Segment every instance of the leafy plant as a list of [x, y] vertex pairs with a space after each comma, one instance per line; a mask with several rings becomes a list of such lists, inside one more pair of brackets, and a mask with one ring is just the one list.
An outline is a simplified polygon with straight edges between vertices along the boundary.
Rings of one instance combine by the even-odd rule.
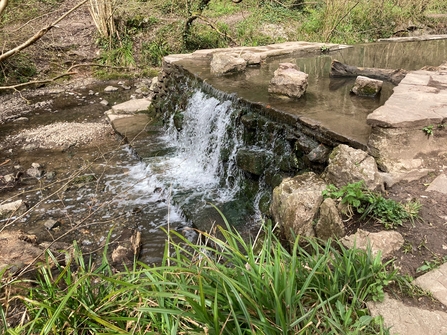
[[323, 196], [335, 199], [340, 199], [341, 203], [347, 205], [349, 209], [354, 209], [356, 213], [361, 214], [361, 218], [371, 218], [384, 225], [385, 229], [392, 229], [402, 225], [404, 221], [408, 220], [413, 221], [418, 217], [418, 213], [421, 206], [419, 202], [415, 201], [411, 201], [404, 205], [391, 199], [386, 199], [379, 193], [368, 190], [363, 181], [354, 183], [350, 183], [338, 189], [335, 185], [329, 185], [323, 192]]
[[427, 272], [437, 268], [441, 265], [447, 262], [447, 256], [442, 257], [436, 256], [433, 259], [424, 261], [423, 265], [417, 268], [416, 272], [418, 273], [423, 272]]
[[434, 132], [433, 127], [434, 129], [433, 125], [428, 125], [430, 126], [426, 126], [422, 128], [422, 130], [428, 137], [432, 135], [433, 135]]

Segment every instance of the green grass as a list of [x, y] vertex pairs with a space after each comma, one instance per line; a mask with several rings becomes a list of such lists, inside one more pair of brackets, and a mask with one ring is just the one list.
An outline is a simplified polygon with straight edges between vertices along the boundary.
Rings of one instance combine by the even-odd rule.
[[[47, 263], [40, 265], [38, 278], [28, 294], [15, 297], [26, 305], [23, 324], [2, 330], [7, 334], [149, 334], [368, 334], [388, 334], [380, 319], [371, 317], [365, 305], [366, 300], [382, 300], [384, 288], [396, 278], [396, 272], [386, 270], [391, 266], [390, 262], [383, 264], [379, 255], [373, 256], [370, 251], [347, 249], [339, 243], [331, 241], [321, 245], [315, 240], [297, 239], [291, 251], [284, 248], [273, 233], [271, 227], [266, 227], [254, 247], [231, 228], [218, 228], [219, 237], [203, 234], [204, 244], [197, 245], [174, 233], [177, 243], [171, 242], [160, 266], [151, 266], [135, 262], [132, 268], [119, 272], [113, 270], [105, 255], [99, 261], [86, 260], [75, 244], [74, 252], [63, 265], [48, 253]], [[0, 315], [7, 319], [7, 311], [0, 308]]]

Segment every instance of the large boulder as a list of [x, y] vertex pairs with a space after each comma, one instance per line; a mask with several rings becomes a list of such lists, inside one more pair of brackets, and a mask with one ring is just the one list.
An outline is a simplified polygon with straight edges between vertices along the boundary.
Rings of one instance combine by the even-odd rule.
[[371, 190], [383, 190], [383, 180], [378, 170], [377, 165], [373, 157], [369, 155], [365, 151], [352, 148], [346, 145], [341, 144], [334, 149], [329, 157], [329, 163], [323, 174], [323, 177], [328, 183], [333, 184], [338, 187], [342, 187], [350, 183], [358, 182], [362, 180], [364, 181], [367, 188]]
[[282, 183], [273, 190], [273, 196], [270, 210], [275, 223], [280, 225], [285, 236], [292, 244], [296, 235], [301, 235], [307, 237], [315, 237], [313, 221], [323, 200], [322, 192], [326, 187], [325, 182], [313, 172], [309, 172], [292, 178], [285, 178]]
[[247, 61], [241, 57], [237, 54], [229, 53], [214, 53], [210, 66], [211, 68], [211, 72], [215, 74], [221, 75], [239, 72], [244, 71], [247, 65]]
[[383, 81], [375, 79], [373, 79], [363, 76], [358, 76], [352, 89], [351, 88], [351, 92], [359, 96], [372, 97], [373, 97], [379, 94], [381, 90], [383, 85]]
[[317, 237], [323, 240], [327, 240], [330, 238], [340, 238], [344, 236], [346, 230], [344, 225], [340, 214], [337, 208], [336, 202], [332, 198], [328, 198], [323, 201], [320, 207], [320, 211], [319, 218], [315, 226], [315, 232]]
[[290, 98], [299, 98], [306, 92], [308, 85], [308, 74], [300, 71], [296, 64], [288, 63], [280, 63], [278, 69], [274, 72], [274, 76], [271, 80], [269, 85], [268, 92], [276, 95], [289, 97]]

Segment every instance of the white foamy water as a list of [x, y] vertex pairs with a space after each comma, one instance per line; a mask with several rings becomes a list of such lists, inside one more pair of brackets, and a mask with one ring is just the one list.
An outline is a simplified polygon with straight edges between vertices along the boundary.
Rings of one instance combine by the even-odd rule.
[[[160, 226], [168, 219], [172, 222], [182, 222], [180, 207], [193, 201], [193, 207], [198, 210], [207, 201], [215, 204], [231, 200], [239, 189], [237, 181], [239, 179], [235, 165], [236, 150], [240, 141], [236, 138], [229, 138], [227, 129], [230, 125], [233, 112], [230, 101], [221, 102], [213, 97], [208, 97], [202, 92], [198, 91], [193, 94], [184, 113], [182, 130], [178, 132], [174, 125], [173, 116], [165, 135], [157, 139], [163, 148], [176, 148], [166, 155], [145, 158], [144, 162], [122, 167], [128, 172], [124, 175], [118, 175], [110, 176], [107, 184], [108, 190], [116, 193], [116, 206], [144, 206], [151, 217], [152, 226]], [[227, 161], [223, 163], [221, 157], [221, 150], [226, 150]]]

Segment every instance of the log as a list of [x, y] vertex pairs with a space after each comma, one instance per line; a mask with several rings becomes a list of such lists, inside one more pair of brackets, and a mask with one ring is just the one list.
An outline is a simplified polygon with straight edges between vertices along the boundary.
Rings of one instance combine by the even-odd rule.
[[395, 85], [399, 84], [401, 80], [405, 77], [408, 71], [401, 69], [386, 69], [374, 68], [358, 67], [352, 66], [342, 63], [337, 60], [333, 60], [331, 64], [330, 77], [356, 77], [360, 75], [376, 79], [385, 80], [389, 81]]

